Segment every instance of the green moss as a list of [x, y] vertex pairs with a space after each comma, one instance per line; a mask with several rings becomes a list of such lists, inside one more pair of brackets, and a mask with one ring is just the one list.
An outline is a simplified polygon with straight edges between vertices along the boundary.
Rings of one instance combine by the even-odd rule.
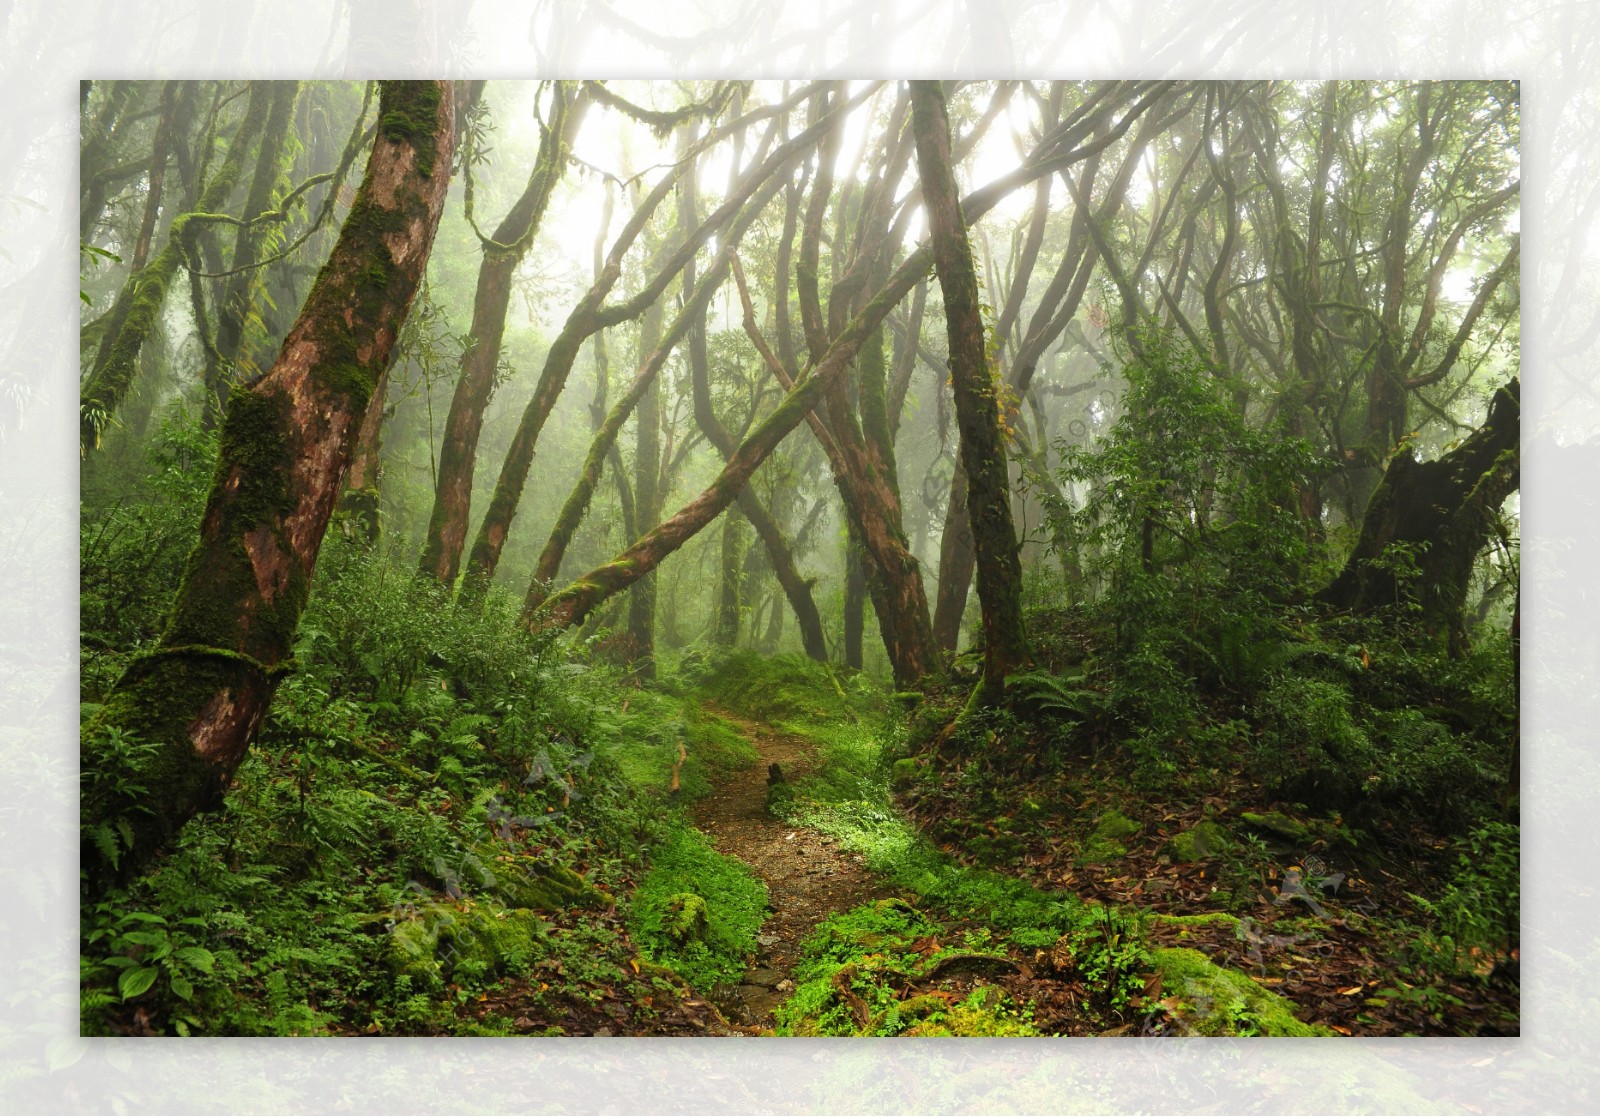
[[1100, 817], [1080, 852], [1078, 859], [1078, 864], [1090, 864], [1113, 860], [1126, 855], [1128, 851], [1122, 839], [1132, 836], [1141, 829], [1140, 825], [1116, 810], [1110, 810]]
[[388, 140], [410, 144], [417, 153], [418, 167], [426, 177], [432, 174], [435, 150], [433, 138], [438, 126], [438, 114], [441, 95], [440, 83], [431, 81], [387, 81], [381, 83], [379, 128]]
[[1173, 915], [1154, 913], [1150, 918], [1161, 923], [1181, 928], [1212, 926], [1220, 926], [1235, 930], [1239, 927], [1240, 921], [1238, 916], [1222, 912], [1209, 912], [1190, 915]]
[[694, 941], [704, 941], [709, 933], [706, 903], [702, 897], [692, 892], [685, 892], [673, 897], [668, 902], [662, 929], [670, 939], [682, 946]]
[[1210, 820], [1203, 820], [1190, 829], [1176, 835], [1170, 840], [1168, 849], [1177, 861], [1190, 862], [1215, 857], [1232, 845], [1232, 838], [1224, 827]]
[[1194, 1034], [1211, 1036], [1248, 1035], [1310, 1037], [1334, 1034], [1323, 1026], [1305, 1024], [1295, 1017], [1293, 1003], [1268, 991], [1245, 974], [1217, 966], [1199, 952], [1188, 948], [1152, 949], [1150, 959], [1161, 976], [1165, 992], [1181, 1001], [1178, 1021]]
[[1311, 830], [1305, 825], [1280, 812], [1273, 811], [1264, 813], [1242, 812], [1240, 818], [1254, 829], [1270, 833], [1293, 843], [1306, 843], [1312, 838]]
[[743, 862], [718, 854], [698, 831], [682, 827], [675, 829], [653, 858], [652, 868], [636, 888], [629, 924], [635, 939], [652, 960], [667, 965], [699, 989], [708, 990], [718, 984], [735, 981], [744, 971], [747, 957], [754, 951], [756, 934], [766, 913], [767, 889]]
[[521, 972], [543, 952], [543, 941], [550, 928], [537, 913], [524, 909], [507, 909], [464, 901], [456, 904], [432, 903], [419, 907], [410, 918], [395, 923], [384, 947], [385, 962], [393, 974], [409, 976], [414, 986], [429, 987], [459, 968], [469, 969], [475, 976]]

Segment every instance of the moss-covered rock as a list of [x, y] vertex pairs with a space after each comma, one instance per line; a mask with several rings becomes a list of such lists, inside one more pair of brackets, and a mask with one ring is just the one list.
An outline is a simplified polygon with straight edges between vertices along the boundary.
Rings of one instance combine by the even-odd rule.
[[894, 760], [891, 770], [891, 783], [898, 790], [904, 790], [927, 778], [932, 769], [920, 764], [913, 758]]
[[1193, 827], [1174, 836], [1169, 843], [1168, 849], [1175, 860], [1185, 862], [1204, 860], [1218, 855], [1232, 845], [1232, 837], [1223, 826], [1210, 820], [1203, 820]]
[[1292, 843], [1303, 844], [1312, 839], [1312, 830], [1304, 824], [1278, 811], [1261, 813], [1253, 812], [1242, 812], [1240, 818], [1258, 832], [1266, 832]]
[[1206, 1036], [1252, 1035], [1309, 1037], [1334, 1034], [1324, 1026], [1307, 1024], [1294, 1017], [1294, 1004], [1264, 988], [1244, 973], [1217, 966], [1198, 951], [1186, 948], [1163, 948], [1150, 951], [1151, 961], [1161, 977], [1164, 992], [1180, 1003], [1174, 1019], [1189, 1033]]
[[706, 940], [708, 932], [707, 910], [705, 900], [695, 893], [685, 892], [674, 896], [668, 903], [662, 929], [669, 938], [680, 945]]
[[1114, 860], [1126, 855], [1128, 851], [1123, 840], [1138, 833], [1141, 828], [1140, 824], [1130, 819], [1117, 810], [1111, 810], [1102, 815], [1081, 850], [1077, 860], [1079, 864], [1091, 864]]
[[540, 945], [548, 926], [536, 912], [525, 909], [509, 909], [465, 901], [457, 904], [431, 903], [420, 906], [392, 926], [384, 951], [385, 961], [392, 973], [409, 976], [415, 988], [435, 987], [441, 978], [459, 967], [470, 965], [478, 974], [511, 973], [524, 969], [540, 954]]

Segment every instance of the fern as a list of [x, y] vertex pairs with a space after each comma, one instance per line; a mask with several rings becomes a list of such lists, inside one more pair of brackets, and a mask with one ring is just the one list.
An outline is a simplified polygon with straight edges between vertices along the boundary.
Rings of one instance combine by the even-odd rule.
[[1044, 671], [1030, 671], [1008, 676], [1006, 682], [1007, 689], [1015, 694], [1018, 700], [1042, 712], [1067, 720], [1092, 718], [1104, 712], [1107, 697], [1101, 693], [1085, 687], [1072, 685], [1084, 683], [1085, 675], [1060, 676]]

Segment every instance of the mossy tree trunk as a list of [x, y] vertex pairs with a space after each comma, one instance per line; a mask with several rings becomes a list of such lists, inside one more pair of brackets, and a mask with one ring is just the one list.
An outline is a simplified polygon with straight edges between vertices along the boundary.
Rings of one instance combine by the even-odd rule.
[[284, 152], [291, 130], [292, 118], [300, 87], [297, 81], [271, 82], [271, 100], [240, 225], [237, 231], [230, 271], [217, 306], [216, 350], [219, 360], [208, 366], [216, 379], [207, 383], [205, 420], [213, 427], [225, 412], [233, 382], [250, 379], [259, 372], [246, 352], [246, 328], [253, 308], [260, 314], [259, 297], [265, 286], [257, 262], [264, 232], [254, 224], [273, 207], [274, 195], [287, 170], [283, 165]]
[[1418, 608], [1429, 631], [1446, 633], [1452, 653], [1459, 654], [1467, 649], [1463, 612], [1473, 564], [1488, 540], [1499, 508], [1519, 484], [1520, 380], [1514, 379], [1494, 395], [1485, 424], [1445, 456], [1420, 464], [1409, 449], [1402, 449], [1391, 461], [1368, 505], [1359, 539], [1340, 575], [1317, 596], [1336, 608], [1360, 614], [1407, 604]]
[[567, 156], [587, 104], [574, 82], [555, 82], [549, 127], [545, 130], [527, 186], [484, 245], [474, 298], [472, 323], [440, 446], [434, 501], [420, 562], [421, 571], [448, 586], [453, 584], [459, 571], [467, 532], [478, 445], [484, 414], [494, 389], [513, 277], [536, 235], [551, 196], [567, 165]]
[[370, 547], [377, 543], [381, 535], [380, 498], [381, 439], [383, 424], [388, 416], [385, 407], [391, 363], [378, 376], [369, 405], [358, 431], [339, 504], [345, 536]]
[[912, 110], [920, 175], [933, 243], [935, 267], [944, 299], [952, 385], [961, 443], [961, 458], [968, 479], [967, 497], [984, 631], [985, 670], [983, 687], [989, 700], [1000, 698], [1006, 676], [1028, 659], [1021, 605], [1021, 569], [1011, 511], [1008, 469], [997, 401], [997, 371], [988, 357], [978, 286], [950, 157], [950, 131], [941, 89], [937, 81], [912, 81]]
[[[662, 404], [659, 376], [651, 376], [635, 411], [636, 433], [633, 478], [634, 529], [635, 537], [655, 526], [659, 520], [664, 497], [661, 440]], [[648, 574], [635, 583], [630, 592], [625, 654], [634, 665], [635, 674], [642, 678], [654, 678], [654, 633], [657, 590], [654, 574]], [[655, 351], [660, 336], [663, 314], [661, 303], [656, 301], [643, 315], [640, 330], [640, 353]], [[693, 272], [685, 271], [685, 298], [692, 292]]]
[[[812, 594], [812, 581], [802, 577], [777, 522], [755, 492], [747, 486], [739, 493], [738, 506], [750, 522], [765, 549], [774, 574], [800, 626], [804, 650], [810, 658], [825, 662], [827, 655], [821, 619]], [[710, 374], [704, 313], [690, 328], [687, 345], [690, 366], [693, 407], [697, 424], [724, 462], [735, 452], [739, 440], [721, 421], [715, 413], [710, 392]], [[681, 219], [686, 226], [695, 220], [695, 197], [692, 181], [686, 180], [680, 200]], [[722, 604], [726, 609], [727, 589], [725, 584]], [[735, 614], [732, 631], [737, 634], [737, 618]], [[724, 551], [724, 569], [726, 573], [728, 554]]]
[[852, 530], [847, 532], [845, 540], [845, 573], [843, 607], [843, 637], [842, 658], [845, 666], [859, 671], [864, 666], [864, 639], [867, 592], [866, 575], [859, 546]]
[[164, 247], [142, 268], [128, 276], [109, 314], [92, 369], [80, 393], [80, 450], [97, 449], [103, 429], [112, 420], [137, 375], [139, 351], [159, 325], [169, 289], [183, 262], [190, 222], [218, 211], [227, 201], [237, 183], [245, 155], [265, 125], [270, 101], [265, 83], [253, 83], [248, 106], [220, 167], [205, 185], [192, 212], [180, 215], [171, 222]]
[[81, 736], [85, 771], [104, 771], [109, 731], [134, 734], [157, 747], [148, 758], [84, 798], [85, 821], [122, 823], [132, 839], [111, 858], [100, 844], [85, 845], [84, 864], [92, 890], [145, 864], [195, 812], [215, 807], [254, 737], [285, 671], [320, 545], [346, 472], [352, 447], [424, 272], [445, 199], [455, 142], [453, 91], [448, 82], [384, 82], [369, 167], [344, 226], [269, 374], [236, 395], [223, 426], [213, 486], [167, 629], [155, 650], [133, 661]]

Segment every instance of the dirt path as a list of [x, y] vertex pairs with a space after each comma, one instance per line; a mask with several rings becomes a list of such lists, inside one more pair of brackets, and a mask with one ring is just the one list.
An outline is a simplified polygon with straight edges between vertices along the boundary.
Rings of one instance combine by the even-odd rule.
[[791, 974], [802, 941], [829, 915], [894, 894], [862, 866], [859, 856], [842, 852], [827, 838], [814, 831], [785, 824], [767, 811], [769, 766], [777, 762], [787, 780], [799, 779], [815, 764], [812, 741], [781, 734], [722, 710], [714, 711], [753, 741], [760, 757], [759, 765], [736, 774], [694, 807], [696, 825], [711, 838], [718, 851], [744, 861], [768, 885], [770, 914], [758, 937], [758, 954], [739, 985], [717, 1001], [729, 1020], [748, 1027], [771, 1028], [773, 1010], [793, 989]]

